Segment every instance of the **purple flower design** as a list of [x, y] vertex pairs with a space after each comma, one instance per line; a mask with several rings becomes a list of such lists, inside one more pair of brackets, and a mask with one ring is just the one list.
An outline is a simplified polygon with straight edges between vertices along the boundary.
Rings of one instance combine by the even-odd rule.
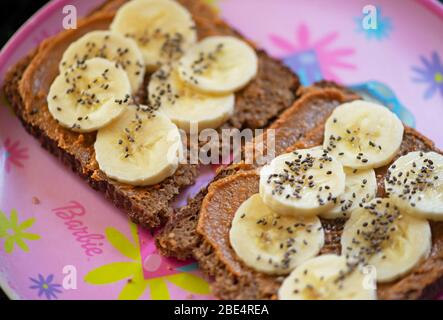
[[424, 99], [430, 99], [438, 90], [443, 98], [443, 65], [441, 61], [440, 57], [437, 52], [433, 52], [429, 60], [424, 56], [420, 56], [420, 59], [423, 65], [419, 67], [413, 66], [412, 69], [417, 75], [412, 79], [414, 82], [427, 84], [428, 86], [424, 94]]
[[50, 274], [46, 279], [43, 275], [39, 274], [38, 279], [30, 278], [33, 284], [29, 287], [32, 289], [38, 290], [38, 296], [40, 297], [45, 296], [47, 300], [56, 299], [57, 299], [57, 294], [63, 293], [62, 292], [61, 288], [62, 286], [60, 284], [52, 283], [54, 279], [54, 275]]

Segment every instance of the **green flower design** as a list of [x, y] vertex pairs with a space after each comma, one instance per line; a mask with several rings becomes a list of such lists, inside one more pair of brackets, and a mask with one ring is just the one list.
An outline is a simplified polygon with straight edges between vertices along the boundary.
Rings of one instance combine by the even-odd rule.
[[25, 230], [31, 227], [35, 223], [35, 218], [31, 218], [19, 223], [17, 211], [14, 208], [11, 212], [9, 219], [1, 210], [0, 213], [0, 238], [5, 238], [4, 246], [4, 250], [8, 253], [13, 253], [15, 246], [15, 244], [24, 251], [28, 253], [29, 248], [25, 241], [26, 240], [32, 241], [40, 239], [40, 236], [36, 234], [25, 232]]
[[103, 285], [112, 283], [123, 280], [127, 281], [118, 297], [121, 300], [132, 300], [137, 299], [149, 288], [152, 300], [163, 300], [170, 299], [167, 283], [167, 281], [187, 291], [197, 294], [209, 294], [210, 291], [208, 283], [199, 277], [186, 272], [157, 278], [148, 279], [144, 279], [142, 262], [136, 225], [131, 222], [131, 233], [133, 238], [133, 242], [115, 228], [106, 228], [106, 237], [112, 246], [131, 261], [110, 263], [94, 269], [84, 276], [84, 282], [94, 285]]

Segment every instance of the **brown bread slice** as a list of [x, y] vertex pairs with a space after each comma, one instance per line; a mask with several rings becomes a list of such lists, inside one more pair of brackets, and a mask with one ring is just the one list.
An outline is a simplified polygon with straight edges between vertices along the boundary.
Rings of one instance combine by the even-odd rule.
[[[200, 266], [206, 273], [214, 278], [213, 291], [216, 296], [222, 299], [275, 299], [277, 291], [282, 281], [282, 277], [273, 277], [254, 271], [243, 264], [235, 254], [229, 243], [229, 234], [230, 224], [237, 209], [247, 198], [258, 192], [258, 186], [259, 176], [255, 169], [241, 172], [221, 179], [210, 185], [209, 192], [203, 201], [197, 231], [202, 235], [203, 239], [193, 253]], [[391, 283], [378, 284], [378, 299], [414, 299], [433, 298], [443, 287], [443, 222], [431, 222], [432, 238], [433, 243], [430, 257], [421, 263], [405, 276]], [[325, 244], [320, 253], [340, 253], [340, 237], [345, 220], [338, 219], [333, 221], [321, 220], [325, 231]], [[402, 145], [397, 157], [416, 150], [441, 152], [434, 147], [433, 143], [411, 128], [406, 128]], [[303, 148], [315, 146], [321, 144], [323, 139], [323, 128], [321, 124], [317, 129], [311, 132], [304, 140], [297, 142], [295, 148]], [[388, 166], [376, 170], [378, 185], [379, 185], [378, 196], [384, 196], [383, 180]], [[233, 194], [239, 195], [233, 198]], [[230, 198], [229, 202], [224, 200]]]
[[[13, 106], [17, 115], [28, 132], [40, 140], [42, 146], [55, 155], [64, 163], [81, 176], [95, 189], [100, 191], [116, 206], [124, 210], [133, 221], [147, 227], [155, 227], [161, 224], [172, 211], [171, 202], [183, 187], [193, 184], [198, 173], [196, 165], [182, 164], [175, 174], [157, 185], [149, 187], [134, 187], [108, 179], [99, 169], [95, 157], [93, 146], [95, 139], [95, 133], [79, 134], [63, 128], [50, 116], [46, 103], [46, 98], [49, 87], [58, 72], [58, 65], [64, 51], [68, 45], [89, 31], [108, 28], [117, 9], [127, 1], [123, 0], [108, 0], [105, 4], [95, 10], [87, 17], [79, 21], [77, 29], [62, 32], [47, 40], [10, 70], [5, 78], [4, 89], [7, 98]], [[259, 62], [259, 72], [255, 79], [241, 91], [237, 95], [234, 115], [223, 127], [245, 128], [243, 127], [257, 128], [264, 127], [282, 111], [290, 106], [295, 99], [299, 83], [297, 77], [279, 62], [269, 57], [265, 52], [258, 50]], [[197, 31], [200, 38], [215, 34], [240, 35], [220, 19], [209, 7], [198, 0], [181, 0], [180, 2], [190, 11], [197, 25]], [[147, 75], [145, 84], [135, 98], [141, 104], [147, 99], [146, 85], [150, 75]]]
[[[301, 90], [301, 97], [270, 126], [270, 129], [275, 129], [276, 149], [276, 154], [281, 153], [298, 140], [305, 136], [308, 132], [320, 124], [330, 113], [335, 106], [344, 102], [357, 99], [358, 96], [333, 83], [327, 82], [320, 82], [311, 88]], [[157, 246], [163, 255], [184, 259], [188, 258], [192, 256], [192, 252], [200, 242], [200, 237], [196, 232], [196, 227], [201, 203], [207, 192], [207, 188], [203, 188], [194, 198], [190, 199], [187, 205], [179, 209], [169, 220], [163, 229], [156, 238]], [[246, 170], [252, 168], [247, 165], [241, 164], [221, 168], [214, 180], [218, 180], [239, 170]], [[262, 140], [266, 143], [266, 138]]]
[[[231, 221], [235, 212], [242, 202], [253, 194], [258, 192], [258, 173], [250, 166], [235, 166], [220, 171], [215, 182], [210, 184], [209, 189], [205, 189], [182, 210], [187, 213], [187, 218], [183, 220], [186, 228], [182, 225], [178, 229], [179, 220], [167, 224], [165, 233], [157, 240], [160, 244], [167, 239], [176, 238], [176, 243], [186, 242], [194, 244], [194, 248], [184, 248], [184, 253], [192, 253], [205, 273], [214, 278], [212, 286], [214, 295], [222, 299], [275, 299], [277, 291], [283, 278], [270, 276], [254, 271], [244, 265], [236, 256], [229, 243], [229, 230]], [[394, 282], [378, 285], [378, 299], [421, 299], [434, 297], [443, 287], [443, 222], [431, 222], [433, 246], [430, 257], [415, 268], [409, 274]], [[430, 140], [410, 128], [406, 128], [402, 145], [397, 157], [415, 150], [434, 151], [441, 153]], [[324, 246], [321, 253], [340, 253], [340, 237], [345, 220], [338, 219], [333, 221], [321, 220], [326, 234]], [[323, 125], [329, 113], [325, 112], [323, 120], [305, 134], [289, 148], [281, 152], [320, 145], [323, 140]], [[388, 166], [376, 170], [378, 185], [378, 196], [384, 196], [383, 180]], [[294, 104], [299, 104], [304, 101], [304, 96]], [[173, 253], [177, 255], [170, 247], [166, 253]], [[290, 124], [285, 120], [279, 119], [280, 123]], [[278, 145], [286, 145], [286, 139], [283, 143], [277, 141]], [[295, 128], [294, 134], [298, 135]], [[169, 234], [175, 233], [174, 237]]]

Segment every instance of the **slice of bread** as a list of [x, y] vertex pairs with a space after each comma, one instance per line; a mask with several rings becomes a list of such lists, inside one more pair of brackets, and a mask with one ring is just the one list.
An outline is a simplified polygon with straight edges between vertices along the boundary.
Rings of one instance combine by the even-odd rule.
[[[270, 126], [270, 129], [275, 129], [275, 143], [276, 154], [282, 153], [297, 141], [305, 137], [307, 133], [317, 127], [330, 113], [334, 107], [342, 103], [359, 98], [357, 95], [338, 86], [334, 83], [323, 81], [310, 88], [306, 88], [300, 91], [301, 97]], [[200, 237], [196, 232], [196, 227], [201, 203], [207, 192], [207, 188], [203, 188], [195, 197], [189, 200], [188, 204], [177, 211], [174, 214], [165, 225], [164, 229], [159, 233], [156, 239], [158, 248], [164, 255], [175, 257], [181, 259], [186, 259], [192, 256], [192, 252], [199, 243]], [[240, 170], [246, 170], [251, 169], [251, 165], [239, 164], [229, 166], [220, 168], [215, 178], [216, 181]], [[265, 138], [262, 142], [266, 142]]]
[[[204, 189], [172, 218], [166, 225], [165, 229], [157, 238], [157, 242], [163, 253], [181, 258], [193, 256], [205, 273], [214, 278], [212, 286], [214, 295], [222, 299], [275, 299], [279, 287], [283, 278], [259, 273], [245, 266], [235, 254], [229, 243], [229, 231], [232, 218], [240, 204], [253, 194], [258, 192], [258, 173], [254, 166], [241, 164], [227, 167], [220, 170], [214, 182]], [[342, 90], [326, 88], [322, 83], [322, 89], [314, 88], [306, 93], [270, 127], [277, 130], [276, 137], [277, 155], [291, 150], [321, 145], [323, 140], [323, 126], [333, 107], [347, 99], [354, 98]], [[432, 250], [430, 256], [405, 276], [391, 283], [378, 285], [378, 299], [414, 299], [433, 298], [443, 287], [443, 222], [431, 222], [432, 234]], [[405, 128], [404, 138], [397, 157], [415, 150], [442, 152], [435, 148], [432, 142], [411, 128]], [[333, 221], [321, 220], [325, 231], [325, 244], [320, 254], [340, 252], [340, 237], [344, 223], [341, 218]], [[387, 169], [387, 166], [376, 170], [377, 180], [381, 186]], [[217, 206], [221, 214], [207, 216], [206, 208]], [[378, 188], [378, 196], [384, 196], [383, 187]], [[296, 124], [300, 124], [304, 129], [300, 129]]]
[[[87, 17], [79, 21], [77, 30], [64, 31], [46, 40], [33, 52], [23, 59], [7, 73], [4, 83], [5, 94], [27, 131], [39, 140], [42, 145], [83, 178], [95, 189], [100, 191], [116, 206], [124, 210], [134, 222], [150, 228], [160, 225], [172, 211], [171, 203], [176, 195], [185, 187], [194, 183], [198, 173], [197, 165], [181, 164], [175, 174], [157, 185], [148, 187], [133, 187], [110, 179], [100, 170], [96, 161], [93, 145], [95, 140], [95, 133], [81, 134], [73, 132], [60, 126], [48, 111], [46, 100], [50, 85], [58, 73], [58, 65], [65, 49], [74, 41], [89, 31], [107, 29], [117, 10], [126, 0], [108, 0], [105, 4], [95, 10]], [[259, 61], [259, 70], [257, 75], [246, 87], [236, 94], [236, 102], [234, 114], [223, 127], [230, 128], [265, 128], [277, 115], [290, 106], [296, 98], [296, 92], [299, 86], [298, 78], [287, 68], [277, 61], [269, 57], [265, 52], [257, 50]], [[241, 37], [238, 33], [221, 20], [211, 8], [198, 0], [179, 0], [190, 11], [197, 26], [198, 35], [200, 39], [210, 35], [232, 35]], [[139, 103], [146, 103], [146, 85], [150, 79], [148, 74], [144, 84], [134, 99]]]

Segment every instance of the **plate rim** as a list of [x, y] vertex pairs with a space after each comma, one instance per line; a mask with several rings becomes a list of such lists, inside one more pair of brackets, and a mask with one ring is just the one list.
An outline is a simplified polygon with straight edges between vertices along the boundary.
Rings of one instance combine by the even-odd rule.
[[[3, 46], [0, 51], [0, 65], [1, 75], [0, 73], [1, 83], [3, 83], [3, 78], [9, 66], [10, 59], [14, 54], [16, 49], [29, 35], [35, 27], [42, 23], [48, 18], [65, 5], [72, 4], [73, 0], [51, 0], [39, 9], [32, 15], [20, 26]], [[443, 20], [443, 4], [435, 0], [415, 0], [413, 1], [425, 8], [428, 11], [434, 14], [442, 20]], [[20, 300], [21, 298], [17, 292], [12, 288], [7, 280], [1, 272], [0, 275], [0, 287], [5, 293], [8, 298], [14, 300]], [[96, 5], [98, 5], [106, 0], [99, 0]]]

